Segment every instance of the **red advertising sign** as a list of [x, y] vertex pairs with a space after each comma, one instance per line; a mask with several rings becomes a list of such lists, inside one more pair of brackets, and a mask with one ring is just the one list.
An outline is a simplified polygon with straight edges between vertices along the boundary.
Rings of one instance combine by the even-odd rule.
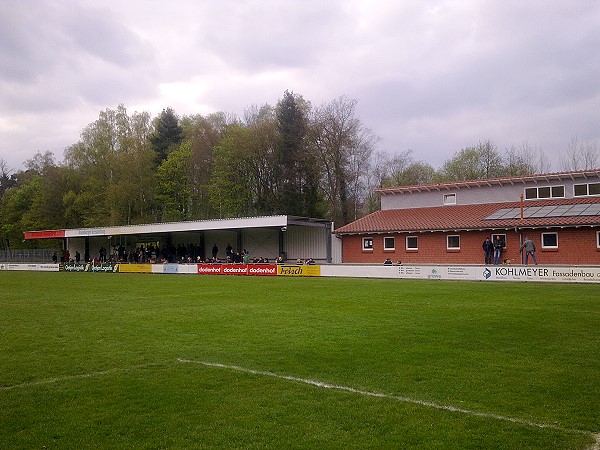
[[252, 265], [248, 265], [249, 270], [248, 275], [261, 276], [277, 276], [277, 266], [273, 264], [272, 265], [260, 264], [254, 264]]
[[30, 231], [24, 232], [24, 240], [39, 239], [44, 239], [65, 238], [65, 230], [48, 230], [46, 231]]
[[219, 264], [198, 264], [198, 274], [214, 274], [218, 275], [222, 274], [221, 270], [222, 270], [223, 265]]
[[259, 264], [198, 264], [198, 274], [219, 275], [241, 275], [264, 276], [277, 276], [277, 265]]

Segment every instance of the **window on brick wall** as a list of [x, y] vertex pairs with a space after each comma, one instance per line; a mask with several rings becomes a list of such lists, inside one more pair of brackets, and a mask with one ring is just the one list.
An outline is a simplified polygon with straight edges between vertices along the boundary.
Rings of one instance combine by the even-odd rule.
[[373, 249], [373, 238], [371, 237], [366, 237], [362, 238], [362, 250], [365, 251], [372, 251]]
[[596, 244], [598, 249], [600, 249], [600, 231], [597, 231], [596, 234]]
[[557, 249], [558, 247], [558, 233], [554, 232], [546, 232], [541, 234], [541, 238], [542, 246], [543, 249]]
[[393, 237], [384, 237], [384, 251], [386, 250], [388, 251], [395, 250], [395, 238]]
[[416, 236], [407, 236], [406, 239], [406, 250], [411, 250], [415, 251], [418, 250], [418, 237]]
[[458, 235], [448, 235], [447, 238], [447, 249], [450, 250], [459, 250], [460, 248], [460, 236]]

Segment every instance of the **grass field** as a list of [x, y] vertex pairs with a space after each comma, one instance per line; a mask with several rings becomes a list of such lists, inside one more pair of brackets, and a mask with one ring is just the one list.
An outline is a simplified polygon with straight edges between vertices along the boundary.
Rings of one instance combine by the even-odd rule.
[[107, 448], [243, 448], [596, 449], [600, 423], [600, 288], [596, 285], [460, 282], [352, 279], [0, 272], [0, 448], [56, 449]]

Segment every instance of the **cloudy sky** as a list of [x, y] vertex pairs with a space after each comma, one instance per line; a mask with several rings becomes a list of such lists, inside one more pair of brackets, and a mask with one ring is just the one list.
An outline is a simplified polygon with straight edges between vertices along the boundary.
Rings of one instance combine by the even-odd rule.
[[248, 105], [275, 104], [287, 89], [318, 105], [344, 95], [358, 100], [357, 115], [380, 139], [377, 149], [393, 153], [412, 149], [414, 158], [439, 167], [460, 149], [490, 139], [500, 150], [525, 144], [544, 152], [558, 171], [560, 154], [565, 152], [571, 140], [600, 143], [600, 2], [593, 0], [467, 0], [443, 1], [411, 0], [169, 0], [1, 0], [0, 5], [0, 157], [14, 170], [37, 152], [53, 151], [61, 162], [64, 148], [78, 141], [81, 129], [98, 118], [99, 111], [124, 104], [129, 112], [148, 111], [154, 116], [169, 106], [179, 115], [224, 111], [241, 116]]

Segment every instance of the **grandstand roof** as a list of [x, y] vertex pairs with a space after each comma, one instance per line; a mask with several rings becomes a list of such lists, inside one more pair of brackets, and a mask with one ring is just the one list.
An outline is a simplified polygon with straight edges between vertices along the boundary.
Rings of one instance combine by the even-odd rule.
[[234, 230], [249, 228], [280, 228], [294, 225], [301, 226], [326, 227], [330, 226], [331, 222], [326, 220], [285, 215], [250, 217], [206, 220], [148, 224], [71, 229], [48, 230], [38, 231], [24, 231], [24, 239], [47, 239], [100, 236], [131, 235], [164, 233], [206, 231], [211, 230]]

